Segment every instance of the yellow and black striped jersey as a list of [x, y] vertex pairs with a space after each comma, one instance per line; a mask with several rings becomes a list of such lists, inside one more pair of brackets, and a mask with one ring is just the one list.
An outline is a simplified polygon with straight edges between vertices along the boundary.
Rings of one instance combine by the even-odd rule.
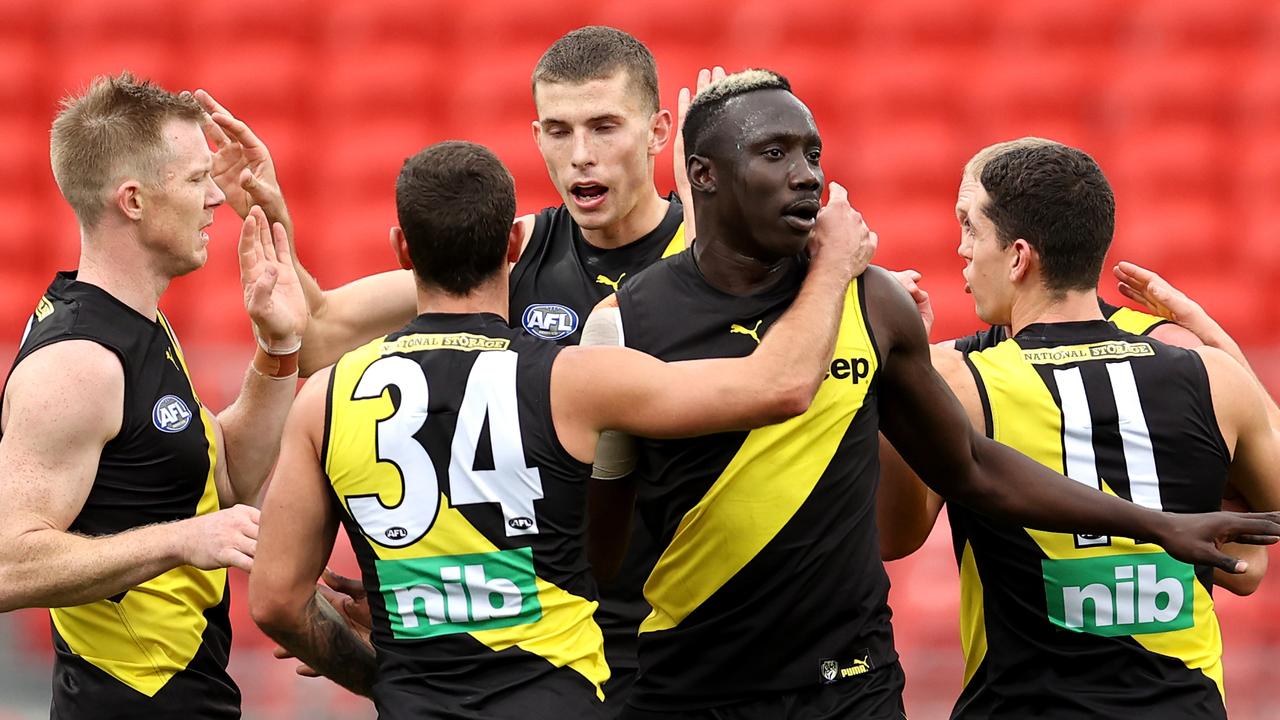
[[360, 565], [371, 608], [379, 671], [372, 693], [382, 718], [604, 718], [602, 685], [608, 679], [600, 629], [592, 617], [597, 605], [583, 540], [588, 466], [573, 459], [557, 440], [550, 409], [550, 372], [561, 346], [532, 338], [491, 314], [426, 314], [399, 331], [346, 354], [334, 367], [328, 391], [323, 467]]
[[[896, 663], [887, 601], [888, 581], [879, 557], [874, 497], [878, 475], [877, 349], [867, 320], [863, 281], [858, 278], [850, 287], [830, 371], [807, 413], [784, 423], [747, 432], [733, 432], [680, 440], [641, 440], [639, 514], [663, 549], [644, 590], [653, 611], [641, 626], [639, 645], [640, 673], [629, 704], [645, 711], [675, 711], [720, 706], [759, 696], [858, 680], [867, 673]], [[775, 286], [752, 296], [731, 296], [713, 288], [703, 277], [691, 252], [660, 261], [619, 290], [618, 301], [625, 344], [667, 361], [748, 355], [796, 296], [806, 264], [798, 260]], [[671, 313], [671, 298], [679, 298], [679, 313]]]
[[[69, 531], [90, 536], [114, 534], [144, 525], [179, 520], [219, 510], [214, 474], [218, 456], [212, 418], [193, 388], [179, 344], [163, 315], [149, 320], [98, 287], [75, 280], [75, 273], [58, 273], [29, 321], [14, 367], [42, 347], [66, 340], [91, 340], [109, 349], [119, 358], [124, 374], [124, 404], [120, 432], [104, 446], [91, 490]], [[183, 565], [111, 598], [72, 607], [51, 609], [55, 660], [51, 718], [239, 718], [240, 693], [226, 671], [231, 640], [226, 570], [205, 571]]]
[[[532, 336], [575, 346], [580, 341], [582, 325], [597, 304], [650, 265], [685, 249], [683, 207], [675, 193], [670, 193], [667, 213], [655, 229], [625, 246], [607, 249], [596, 248], [584, 240], [581, 229], [565, 206], [547, 208], [537, 214], [532, 235], [510, 276], [509, 317], [513, 327], [522, 327]], [[623, 564], [614, 577], [600, 585], [600, 607], [595, 614], [603, 632], [612, 677], [607, 689], [610, 704], [621, 700], [636, 670], [636, 639], [638, 627], [649, 611], [641, 590], [657, 556], [656, 546], [643, 525], [635, 523]]]
[[[1170, 322], [1163, 318], [1130, 308], [1111, 305], [1099, 297], [1098, 304], [1104, 318], [1122, 331], [1138, 335], [1146, 335], [1156, 328]], [[991, 326], [986, 329], [954, 341], [955, 349], [963, 354], [993, 346], [1007, 339], [1008, 335], [1005, 326]]]
[[[1047, 533], [1001, 524], [952, 503], [949, 512], [962, 586], [962, 639], [966, 656], [965, 686], [953, 717], [1026, 717], [1059, 718], [1134, 717], [1187, 718], [1224, 717], [1220, 637], [1211, 597], [1212, 568], [1186, 565], [1169, 557], [1159, 546], [1127, 538]], [[1078, 481], [1153, 509], [1175, 512], [1201, 512], [1219, 509], [1230, 457], [1214, 415], [1207, 373], [1198, 354], [1124, 331], [1101, 320], [1030, 325], [1013, 338], [966, 356], [982, 398], [987, 435]]]

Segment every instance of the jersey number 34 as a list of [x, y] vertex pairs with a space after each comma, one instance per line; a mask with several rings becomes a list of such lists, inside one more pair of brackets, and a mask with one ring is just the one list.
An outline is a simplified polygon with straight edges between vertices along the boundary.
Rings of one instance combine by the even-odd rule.
[[[450, 450], [449, 473], [449, 502], [454, 506], [494, 502], [501, 508], [507, 537], [538, 533], [534, 502], [544, 496], [538, 467], [527, 467], [519, 424], [516, 389], [517, 354], [510, 351], [479, 352], [467, 381]], [[378, 460], [397, 467], [403, 487], [401, 503], [388, 507], [377, 494], [345, 496], [350, 514], [368, 537], [381, 546], [398, 548], [410, 546], [425, 536], [434, 523], [442, 496], [435, 466], [425, 448], [414, 437], [427, 421], [429, 390], [422, 366], [404, 356], [389, 356], [370, 363], [354, 390], [353, 400], [381, 398], [388, 387], [397, 386], [401, 401], [394, 414], [377, 422], [376, 441]], [[487, 416], [489, 424], [494, 470], [474, 470], [477, 445]]]

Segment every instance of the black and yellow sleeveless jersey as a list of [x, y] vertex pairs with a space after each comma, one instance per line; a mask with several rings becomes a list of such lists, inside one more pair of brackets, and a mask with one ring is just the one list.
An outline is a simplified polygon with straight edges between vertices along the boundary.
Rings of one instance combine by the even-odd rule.
[[[94, 285], [75, 281], [75, 273], [59, 273], [39, 302], [29, 322], [14, 367], [42, 347], [66, 340], [90, 340], [110, 349], [120, 360], [124, 374], [124, 404], [120, 432], [104, 446], [91, 491], [68, 531], [91, 536], [115, 534], [143, 525], [174, 521], [219, 510], [214, 474], [217, 453], [212, 418], [193, 389], [179, 344], [162, 314], [153, 322]], [[183, 565], [106, 600], [51, 610], [55, 657], [51, 718], [239, 718], [240, 694], [226, 670], [231, 639], [226, 570], [203, 571]]]
[[[670, 194], [668, 212], [656, 228], [634, 242], [609, 250], [594, 247], [583, 239], [582, 232], [565, 206], [545, 209], [537, 215], [532, 237], [511, 273], [509, 317], [513, 326], [522, 327], [533, 336], [566, 344], [579, 344], [582, 327], [593, 308], [621, 285], [658, 260], [683, 251], [686, 243], [683, 222], [683, 209], [675, 193]], [[604, 633], [607, 658], [612, 672], [608, 695], [611, 704], [625, 694], [635, 673], [637, 630], [649, 611], [641, 590], [657, 556], [655, 544], [643, 525], [636, 523], [624, 561], [614, 577], [599, 586], [601, 605], [595, 616]]]
[[599, 628], [592, 617], [597, 605], [583, 540], [588, 466], [573, 459], [557, 440], [550, 409], [550, 372], [560, 346], [530, 337], [493, 314], [421, 315], [402, 330], [347, 353], [335, 366], [329, 388], [323, 462], [342, 520], [358, 557], [373, 616], [373, 640], [380, 666], [373, 694], [382, 718], [604, 718], [601, 687], [609, 676]]
[[537, 214], [533, 233], [510, 274], [509, 316], [512, 327], [522, 327], [534, 337], [576, 345], [580, 341], [582, 327], [591, 311], [601, 300], [617, 291], [621, 284], [660, 259], [685, 250], [683, 207], [673, 192], [665, 217], [658, 226], [641, 238], [619, 248], [601, 249], [586, 242], [579, 227], [565, 206], [544, 209]]
[[[676, 711], [720, 706], [751, 698], [838, 682], [856, 682], [866, 673], [896, 663], [887, 598], [889, 584], [879, 557], [875, 512], [878, 454], [877, 374], [880, 360], [868, 322], [862, 279], [850, 286], [830, 372], [807, 413], [772, 427], [679, 440], [641, 440], [639, 514], [663, 549], [643, 592], [653, 611], [641, 626], [639, 645], [640, 673], [628, 704], [645, 711]], [[625, 344], [667, 361], [748, 355], [794, 299], [803, 278], [804, 262], [797, 260], [775, 286], [749, 297], [730, 296], [712, 287], [702, 275], [691, 252], [658, 263], [622, 288], [618, 295]], [[671, 298], [679, 298], [680, 313], [671, 313]]]
[[[1098, 718], [1102, 717], [1225, 718], [1222, 688], [1221, 639], [1211, 597], [1212, 569], [1178, 563], [1156, 545], [1125, 538], [1040, 532], [1001, 524], [952, 503], [949, 514], [961, 578], [962, 642], [966, 656], [965, 685], [953, 717]], [[1206, 369], [1196, 353], [1122, 331], [1106, 321], [1033, 324], [1011, 339], [966, 356], [983, 401], [987, 435], [1076, 480], [1149, 508], [1173, 512], [1201, 512], [1219, 509], [1231, 457], [1216, 422]]]
[[[1146, 335], [1156, 328], [1170, 322], [1164, 318], [1129, 308], [1111, 305], [1099, 297], [1098, 303], [1104, 318], [1122, 331], [1137, 335]], [[1007, 339], [1007, 329], [1003, 326], [991, 326], [985, 330], [955, 340], [955, 349], [963, 354], [967, 354], [983, 348], [991, 347]]]

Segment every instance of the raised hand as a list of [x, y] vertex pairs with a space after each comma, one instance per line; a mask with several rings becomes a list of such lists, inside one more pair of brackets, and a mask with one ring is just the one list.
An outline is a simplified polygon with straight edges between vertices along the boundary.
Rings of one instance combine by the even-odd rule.
[[1200, 514], [1166, 514], [1171, 529], [1157, 541], [1170, 556], [1187, 563], [1214, 567], [1230, 573], [1244, 573], [1247, 569], [1247, 563], [1222, 552], [1221, 545], [1230, 542], [1255, 545], [1270, 545], [1280, 540], [1280, 512], [1250, 513], [1217, 512]]
[[290, 251], [284, 227], [279, 223], [269, 224], [261, 208], [254, 205], [244, 220], [239, 245], [240, 272], [246, 308], [253, 323], [255, 334], [264, 350], [273, 356], [298, 351], [309, 318], [307, 302]]
[[1187, 329], [1207, 344], [1211, 344], [1225, 334], [1220, 325], [1196, 302], [1154, 272], [1130, 262], [1120, 262], [1113, 270], [1118, 282], [1118, 289], [1124, 296], [1145, 306], [1154, 313]]
[[[677, 127], [673, 147], [674, 153], [673, 168], [676, 191], [684, 209], [684, 226], [686, 246], [690, 246], [695, 236], [694, 214], [691, 185], [688, 179], [683, 134], [683, 126], [694, 95], [685, 87], [679, 90], [677, 108]], [[696, 92], [699, 93], [711, 84], [724, 78], [727, 74], [722, 66], [716, 66], [712, 69], [702, 68], [697, 77]]]
[[868, 228], [862, 216], [849, 203], [846, 189], [833, 181], [829, 186], [829, 196], [827, 204], [819, 210], [816, 223], [808, 244], [808, 250], [815, 263], [838, 262], [843, 273], [850, 279], [861, 274], [869, 264], [878, 244], [878, 236]]
[[214, 148], [212, 177], [226, 196], [226, 203], [244, 219], [253, 205], [260, 205], [271, 220], [285, 223], [288, 231], [288, 216], [272, 159], [267, 148], [245, 123], [235, 117], [205, 90], [196, 90], [194, 96], [207, 113], [201, 125], [207, 139]]
[[182, 556], [186, 563], [203, 570], [210, 570], [228, 567], [236, 567], [247, 571], [251, 570], [258, 535], [259, 509], [246, 505], [236, 505], [230, 508], [199, 516], [183, 522], [184, 531], [182, 549]]
[[930, 333], [935, 319], [935, 315], [928, 292], [922, 289], [918, 284], [922, 277], [921, 273], [912, 269], [900, 271], [890, 271], [890, 275], [909, 293], [916, 305], [927, 333]]

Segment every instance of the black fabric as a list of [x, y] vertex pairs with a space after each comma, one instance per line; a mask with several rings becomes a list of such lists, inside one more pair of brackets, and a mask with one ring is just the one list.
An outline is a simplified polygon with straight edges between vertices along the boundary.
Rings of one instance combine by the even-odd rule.
[[[994, 347], [1008, 338], [1008, 332], [1006, 327], [992, 325], [971, 335], [955, 339], [954, 344], [955, 349], [963, 354], [975, 352]], [[1111, 304], [1099, 297], [1098, 301], [1100, 310], [1104, 318], [1111, 319], [1121, 308]], [[1154, 317], [1150, 325], [1144, 330], [1143, 334], [1148, 333], [1155, 328], [1168, 322]]]
[[[639, 641], [640, 674], [628, 703], [629, 709], [674, 712], [724, 706], [766, 695], [803, 691], [821, 683], [824, 662], [866, 659], [876, 669], [896, 663], [887, 597], [889, 583], [880, 559], [875, 517], [875, 491], [878, 475], [878, 416], [874, 377], [865, 379], [871, 388], [860, 408], [849, 408], [848, 426], [840, 425], [835, 455], [806, 498], [780, 531], [722, 586], [673, 628], [641, 633]], [[747, 355], [758, 345], [748, 334], [730, 329], [736, 324], [761, 336], [794, 301], [807, 264], [798, 258], [774, 285], [752, 296], [731, 296], [712, 287], [702, 275], [691, 252], [663, 260], [639, 275], [618, 293], [626, 344], [666, 361]], [[641, 440], [639, 516], [664, 549], [670, 543], [680, 521], [718, 479], [750, 434], [733, 432], [679, 440]], [[681, 312], [673, 315], [663, 304], [675, 296], [681, 299]], [[865, 318], [865, 300], [860, 291], [856, 300]], [[791, 442], [807, 443], [806, 435], [800, 432]], [[856, 309], [846, 306], [846, 319]]]
[[[958, 558], [967, 542], [981, 581], [987, 653], [955, 705], [953, 718], [1033, 717], [1069, 720], [1102, 717], [1167, 718], [1225, 718], [1217, 686], [1202, 671], [1189, 669], [1181, 659], [1149, 651], [1132, 635], [1105, 636], [1068, 630], [1050, 622], [1042, 564], [1049, 556], [1023, 528], [998, 523], [953, 503], [948, 512]], [[1126, 362], [1132, 370], [1155, 459], [1162, 510], [1181, 513], [1218, 510], [1231, 458], [1215, 420], [1206, 369], [1197, 353], [1124, 332], [1104, 320], [1030, 325], [1009, 342], [1026, 351], [1113, 341], [1150, 345], [1152, 355], [1035, 365], [1042, 388], [1028, 388], [1027, 392], [1049, 392], [1060, 408], [1062, 401], [1055, 371], [1079, 370], [1092, 420], [1092, 437], [1097, 473], [1121, 498], [1132, 499], [1129, 474], [1117, 422], [1117, 402], [1107, 367], [1112, 362]], [[1006, 368], [972, 363], [976, 375], [990, 383]], [[1195, 580], [1212, 593], [1212, 567], [1195, 567]], [[1088, 540], [1103, 543], [1091, 557], [1111, 557], [1110, 539]], [[993, 414], [1001, 410], [992, 400]], [[982, 350], [970, 358], [988, 355]]]
[[[179, 351], [161, 321], [147, 319], [100, 288], [77, 280], [74, 271], [56, 275], [29, 324], [13, 368], [39, 349], [66, 340], [90, 340], [112, 351], [120, 360], [124, 374], [124, 403], [120, 432], [104, 446], [92, 487], [69, 531], [91, 536], [113, 534], [140, 526], [194, 517], [209, 478], [209, 446], [198, 400], [181, 365]], [[207, 623], [197, 655], [151, 699], [78, 657], [54, 630], [56, 653], [52, 716], [56, 718], [143, 717], [239, 717], [239, 692], [226, 671], [231, 636], [226, 589], [221, 603], [203, 612]]]

